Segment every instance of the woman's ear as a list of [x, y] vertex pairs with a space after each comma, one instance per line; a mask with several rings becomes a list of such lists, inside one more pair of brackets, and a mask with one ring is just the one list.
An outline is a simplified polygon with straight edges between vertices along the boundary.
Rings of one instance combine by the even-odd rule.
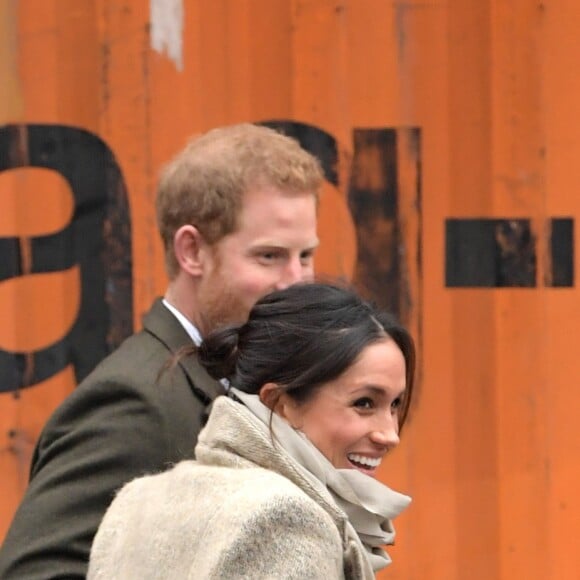
[[259, 392], [259, 397], [261, 402], [270, 409], [274, 410], [277, 405], [281, 392], [277, 384], [273, 383], [265, 383], [261, 388]]
[[260, 401], [266, 406], [279, 416], [286, 420], [289, 424], [295, 428], [301, 428], [297, 422], [299, 415], [297, 412], [297, 404], [292, 398], [275, 383], [267, 383], [261, 387], [259, 393]]
[[192, 225], [184, 225], [177, 230], [174, 236], [174, 253], [181, 269], [191, 275], [198, 276], [202, 274], [203, 268], [203, 259], [207, 245], [202, 235], [196, 227]]

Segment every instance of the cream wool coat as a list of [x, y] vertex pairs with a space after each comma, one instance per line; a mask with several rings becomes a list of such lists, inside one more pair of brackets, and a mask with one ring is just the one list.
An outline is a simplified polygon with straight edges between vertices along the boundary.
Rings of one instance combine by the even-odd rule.
[[158, 579], [321, 579], [373, 579], [374, 575], [361, 543], [348, 538], [345, 528], [346, 516], [322, 484], [316, 488], [301, 474], [301, 466], [278, 446], [274, 446], [269, 435], [260, 426], [257, 420], [242, 404], [220, 396], [214, 403], [208, 423], [200, 435], [196, 451], [197, 461], [183, 461], [167, 472], [134, 480], [121, 490], [107, 512], [95, 538], [91, 553], [88, 580], [133, 579], [147, 580]]

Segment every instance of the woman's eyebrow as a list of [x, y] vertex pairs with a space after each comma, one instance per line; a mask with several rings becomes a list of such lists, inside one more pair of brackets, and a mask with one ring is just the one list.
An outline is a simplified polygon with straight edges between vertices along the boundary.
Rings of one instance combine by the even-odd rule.
[[[368, 385], [364, 385], [350, 392], [354, 394], [362, 392], [366, 392], [370, 391], [377, 396], [382, 396], [386, 395], [386, 387], [381, 387], [370, 384]], [[401, 391], [397, 393], [397, 397], [403, 396], [406, 392], [406, 386]]]
[[380, 395], [385, 393], [385, 388], [383, 387], [376, 386], [372, 384], [367, 384], [369, 385], [364, 385], [352, 391], [353, 394], [356, 393], [364, 391], [366, 392], [370, 391], [377, 395]]

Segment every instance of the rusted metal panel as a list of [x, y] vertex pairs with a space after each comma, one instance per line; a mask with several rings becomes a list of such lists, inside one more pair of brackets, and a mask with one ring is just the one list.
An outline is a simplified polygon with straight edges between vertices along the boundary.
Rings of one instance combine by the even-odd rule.
[[[393, 563], [383, 578], [575, 580], [580, 563], [576, 552], [580, 438], [575, 425], [579, 399], [572, 386], [580, 370], [572, 333], [580, 323], [574, 222], [579, 213], [580, 85], [575, 67], [580, 51], [577, 2], [568, 0], [550, 4], [523, 0], [504, 3], [485, 0], [61, 0], [4, 1], [0, 4], [0, 353], [0, 463], [3, 497], [0, 507], [0, 537], [25, 486], [30, 451], [48, 415], [81, 378], [69, 348], [59, 347], [76, 327], [79, 349], [98, 358], [125, 336], [165, 285], [162, 248], [155, 229], [154, 198], [158, 170], [195, 132], [237, 121], [267, 122], [294, 134], [323, 161], [327, 176], [320, 216], [319, 272], [352, 279], [365, 294], [400, 314], [420, 342], [421, 394], [400, 447], [380, 472], [384, 481], [413, 495], [415, 503], [400, 519]], [[86, 279], [81, 273], [78, 236], [61, 237], [96, 212], [101, 219], [89, 252], [101, 265]], [[78, 323], [88, 284], [99, 304], [86, 324]], [[92, 136], [97, 151], [78, 141], [58, 141], [64, 134]], [[93, 200], [82, 211], [75, 201], [79, 188]], [[31, 173], [42, 168], [54, 174], [52, 179]]]

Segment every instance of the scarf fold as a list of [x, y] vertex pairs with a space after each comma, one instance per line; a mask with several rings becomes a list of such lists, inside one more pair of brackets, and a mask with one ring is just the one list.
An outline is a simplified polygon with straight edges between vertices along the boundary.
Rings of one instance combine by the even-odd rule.
[[373, 478], [354, 469], [337, 469], [310, 441], [303, 433], [294, 429], [283, 419], [274, 413], [261, 402], [258, 395], [250, 395], [232, 387], [229, 392], [244, 404], [248, 409], [267, 429], [271, 428], [275, 438], [281, 446], [303, 469], [303, 474], [314, 486], [321, 484], [327, 488], [338, 506], [344, 511], [348, 518], [346, 529], [350, 539], [362, 543], [374, 572], [383, 568], [391, 562], [390, 558], [381, 546], [394, 543], [395, 531], [391, 521], [410, 504], [411, 498], [395, 491]]

